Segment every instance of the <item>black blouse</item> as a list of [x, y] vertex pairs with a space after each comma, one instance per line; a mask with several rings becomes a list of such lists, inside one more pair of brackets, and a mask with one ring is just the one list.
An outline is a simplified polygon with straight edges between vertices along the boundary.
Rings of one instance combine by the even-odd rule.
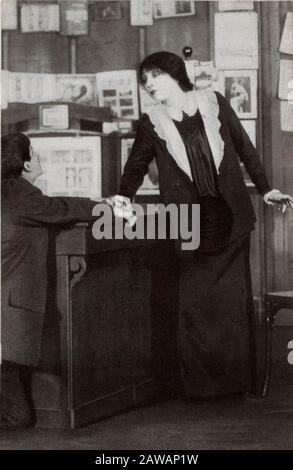
[[206, 134], [203, 122], [199, 110], [195, 115], [190, 117], [184, 114], [181, 122], [173, 120], [185, 145], [186, 150], [190, 165], [194, 183], [199, 196], [200, 209], [201, 233], [201, 239], [199, 251], [214, 251], [226, 245], [229, 239], [232, 226], [232, 214], [224, 199], [219, 195], [217, 184], [217, 173], [212, 154]]
[[193, 180], [199, 196], [217, 196], [218, 194], [216, 178], [216, 169], [207, 137], [205, 131], [203, 121], [198, 110], [195, 115], [190, 117], [184, 113], [182, 122], [173, 121], [177, 128], [185, 146], [191, 169]]

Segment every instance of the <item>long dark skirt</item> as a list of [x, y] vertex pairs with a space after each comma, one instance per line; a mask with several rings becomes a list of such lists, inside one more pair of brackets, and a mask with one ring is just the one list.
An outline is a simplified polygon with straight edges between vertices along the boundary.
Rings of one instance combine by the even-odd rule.
[[239, 241], [230, 243], [223, 248], [213, 253], [196, 251], [193, 256], [181, 259], [180, 272], [178, 352], [183, 391], [186, 397], [197, 397], [240, 392], [252, 391], [254, 384], [255, 362], [252, 301], [249, 262], [249, 236]]

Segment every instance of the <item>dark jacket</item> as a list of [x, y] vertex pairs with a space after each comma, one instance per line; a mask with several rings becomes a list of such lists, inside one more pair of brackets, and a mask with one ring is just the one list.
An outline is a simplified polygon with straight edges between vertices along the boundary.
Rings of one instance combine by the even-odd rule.
[[23, 178], [19, 177], [15, 179], [4, 179], [1, 184], [2, 208], [1, 241], [2, 251], [1, 321], [2, 359], [28, 365], [38, 365], [43, 321], [46, 306], [48, 227], [53, 224], [66, 224], [90, 220], [92, 216], [92, 209], [96, 203], [86, 198], [54, 198], [43, 195], [40, 190]]
[[[243, 162], [248, 173], [260, 194], [262, 195], [271, 190], [257, 152], [241, 124], [239, 119], [229, 104], [222, 95], [216, 93], [219, 105], [219, 119], [221, 124], [220, 133], [225, 145], [223, 158], [219, 169], [218, 182], [219, 191], [232, 211], [233, 217], [233, 226], [230, 237], [231, 241], [253, 230], [256, 218], [241, 171], [238, 158]], [[144, 176], [147, 172], [149, 163], [155, 156], [159, 174], [160, 196], [161, 202], [165, 204], [173, 203], [178, 204], [198, 203], [198, 199], [194, 184], [184, 172], [179, 168], [174, 159], [168, 152], [166, 144], [156, 133], [153, 125], [147, 115], [143, 115], [139, 123], [136, 138], [122, 177], [119, 194], [132, 198], [142, 183]]]

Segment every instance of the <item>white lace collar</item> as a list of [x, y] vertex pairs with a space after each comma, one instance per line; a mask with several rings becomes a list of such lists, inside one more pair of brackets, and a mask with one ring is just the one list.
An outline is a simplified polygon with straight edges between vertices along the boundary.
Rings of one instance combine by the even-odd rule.
[[179, 122], [183, 121], [183, 113], [187, 114], [189, 116], [193, 116], [196, 112], [198, 108], [198, 105], [193, 92], [187, 92], [186, 102], [182, 108], [173, 107], [171, 106], [167, 106], [163, 104], [162, 105], [165, 109], [166, 112], [170, 118]]
[[206, 133], [211, 149], [217, 172], [219, 172], [219, 168], [224, 154], [224, 143], [219, 132], [221, 124], [218, 118], [219, 114], [219, 107], [216, 95], [212, 90], [197, 90], [188, 92], [186, 104], [182, 110], [168, 107], [159, 103], [147, 110], [150, 119], [154, 126], [154, 130], [161, 139], [165, 140], [169, 154], [174, 158], [177, 164], [189, 177], [192, 181], [192, 175], [185, 147], [181, 137], [172, 119], [174, 119], [180, 122], [183, 117], [183, 111], [190, 116], [194, 115], [198, 108], [202, 117]]

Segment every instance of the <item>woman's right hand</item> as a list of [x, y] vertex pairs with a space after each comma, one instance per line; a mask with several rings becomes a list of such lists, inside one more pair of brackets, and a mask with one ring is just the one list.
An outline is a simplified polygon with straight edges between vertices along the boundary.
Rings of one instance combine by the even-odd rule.
[[130, 199], [127, 197], [120, 195], [115, 195], [108, 198], [107, 198], [106, 202], [113, 207], [114, 216], [123, 218], [127, 220], [127, 224], [126, 225], [127, 227], [131, 227], [136, 223], [137, 217], [134, 215], [133, 210]]

